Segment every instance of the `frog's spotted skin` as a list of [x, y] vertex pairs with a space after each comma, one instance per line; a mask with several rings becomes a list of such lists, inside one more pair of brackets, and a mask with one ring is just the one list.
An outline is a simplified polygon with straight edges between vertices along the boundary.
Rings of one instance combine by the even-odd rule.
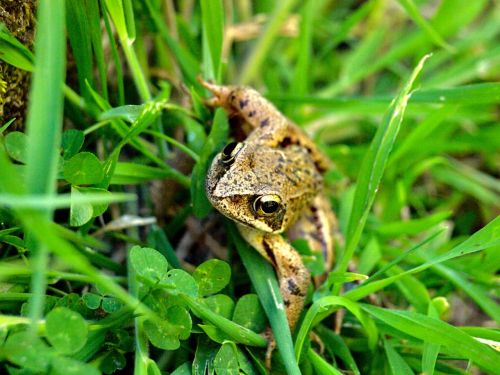
[[320, 152], [312, 141], [303, 131], [290, 121], [269, 102], [264, 98], [255, 90], [249, 87], [235, 86], [219, 86], [203, 81], [203, 85], [215, 95], [208, 103], [210, 106], [221, 106], [228, 112], [229, 116], [237, 116], [242, 118], [255, 129], [249, 135], [246, 141], [249, 143], [263, 145], [275, 148], [278, 147], [283, 148], [294, 144], [303, 147], [311, 156], [319, 172], [324, 172], [329, 166], [329, 160]]
[[[328, 262], [332, 261], [331, 220], [333, 215], [326, 199], [321, 195], [322, 185], [322, 173], [328, 168], [328, 161], [308, 137], [256, 91], [250, 88], [234, 86], [219, 86], [202, 81], [203, 85], [215, 95], [207, 104], [224, 107], [230, 116], [250, 126], [251, 130], [243, 142], [230, 145], [215, 157], [208, 172], [206, 185], [207, 195], [215, 208], [236, 222], [241, 235], [272, 264], [276, 269], [290, 327], [294, 328], [302, 310], [310, 279], [309, 273], [295, 249], [279, 233], [288, 232], [290, 238], [306, 238], [313, 250], [323, 251]], [[270, 212], [260, 209], [257, 202], [271, 199]]]

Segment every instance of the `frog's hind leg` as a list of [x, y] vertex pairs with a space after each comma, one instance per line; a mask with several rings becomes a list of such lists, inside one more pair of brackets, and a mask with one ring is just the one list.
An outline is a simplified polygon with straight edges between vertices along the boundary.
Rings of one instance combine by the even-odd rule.
[[282, 131], [287, 129], [289, 121], [277, 110], [275, 106], [254, 89], [244, 86], [230, 86], [218, 85], [199, 79], [200, 83], [215, 96], [205, 102], [211, 106], [220, 106], [227, 110], [230, 115], [239, 117], [249, 124], [253, 129], [262, 128], [266, 128], [266, 132], [271, 134]]
[[335, 235], [337, 224], [336, 218], [326, 197], [322, 194], [318, 194], [309, 207], [305, 209], [303, 213], [290, 229], [288, 229], [287, 233], [290, 240], [302, 239], [306, 240], [313, 253], [318, 252], [322, 254], [325, 262], [325, 272], [330, 271], [333, 264], [334, 257]]
[[310, 280], [310, 273], [304, 265], [300, 256], [294, 248], [279, 234], [261, 233], [239, 224], [238, 229], [247, 242], [251, 244], [259, 253], [275, 267], [277, 273], [280, 289], [284, 302], [287, 319], [291, 330], [293, 331], [304, 305], [304, 302]]

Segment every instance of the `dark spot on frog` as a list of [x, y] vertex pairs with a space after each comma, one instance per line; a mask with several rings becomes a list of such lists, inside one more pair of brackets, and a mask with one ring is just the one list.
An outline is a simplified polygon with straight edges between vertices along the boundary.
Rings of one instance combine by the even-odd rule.
[[264, 239], [263, 243], [262, 241], [263, 247], [268, 257], [273, 265], [276, 265], [276, 260], [274, 256], [274, 254], [270, 245]]
[[297, 296], [302, 296], [304, 295], [296, 283], [293, 279], [288, 279], [287, 282], [287, 287], [291, 294]]
[[267, 127], [269, 124], [269, 119], [267, 118], [265, 119], [260, 122], [260, 126], [263, 127]]
[[242, 109], [248, 105], [249, 101], [248, 99], [241, 99], [239, 102], [240, 109]]
[[285, 148], [291, 145], [292, 143], [292, 141], [290, 137], [286, 137], [280, 142], [280, 146], [284, 148]]
[[290, 306], [291, 302], [289, 300], [285, 299], [284, 302], [284, 304], [286, 307]]
[[253, 110], [248, 113], [248, 117], [253, 117], [254, 116], [256, 112]]

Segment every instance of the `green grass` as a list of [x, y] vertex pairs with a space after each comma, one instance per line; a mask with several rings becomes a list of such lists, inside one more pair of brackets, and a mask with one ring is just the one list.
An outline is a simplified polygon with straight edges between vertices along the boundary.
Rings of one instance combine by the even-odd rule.
[[[437, 374], [496, 373], [500, 355], [498, 272], [500, 268], [500, 134], [498, 108], [500, 101], [500, 6], [487, 0], [373, 0], [354, 5], [352, 1], [221, 1], [41, 0], [38, 7], [37, 31], [32, 52], [19, 43], [4, 26], [0, 26], [0, 57], [5, 63], [33, 73], [25, 125], [7, 117], [0, 121], [0, 372], [34, 374], [51, 372], [100, 373], [249, 374], [264, 374], [265, 339], [260, 335], [270, 325], [277, 341], [272, 373], [307, 374], [390, 374], [433, 373]], [[339, 220], [335, 265], [323, 284], [310, 292], [301, 320], [293, 333], [288, 328], [272, 267], [240, 238], [234, 226], [212, 210], [204, 191], [206, 171], [214, 155], [229, 141], [229, 121], [222, 109], [211, 113], [202, 103], [207, 94], [197, 80], [197, 75], [224, 84], [244, 83], [253, 86], [311, 135], [333, 164], [325, 176], [325, 191]]]

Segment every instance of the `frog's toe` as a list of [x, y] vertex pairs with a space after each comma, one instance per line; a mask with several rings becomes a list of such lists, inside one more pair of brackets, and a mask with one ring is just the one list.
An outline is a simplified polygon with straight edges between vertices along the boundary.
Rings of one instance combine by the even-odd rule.
[[271, 369], [271, 365], [272, 355], [274, 351], [276, 348], [276, 341], [273, 334], [271, 327], [268, 327], [264, 333], [264, 337], [268, 340], [268, 345], [266, 350], [265, 359], [265, 364], [266, 368], [270, 371]]

